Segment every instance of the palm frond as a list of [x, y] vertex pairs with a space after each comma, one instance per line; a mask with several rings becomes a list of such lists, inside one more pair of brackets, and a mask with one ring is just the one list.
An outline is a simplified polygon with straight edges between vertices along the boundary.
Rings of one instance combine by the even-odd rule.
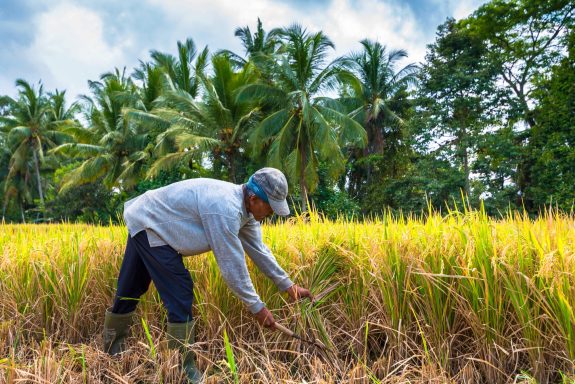
[[367, 143], [367, 134], [363, 126], [353, 119], [347, 114], [343, 113], [337, 109], [317, 105], [316, 107], [320, 114], [338, 125], [338, 137], [341, 145], [351, 145], [359, 147], [364, 147]]
[[9, 131], [8, 136], [8, 143], [11, 145], [18, 144], [23, 141], [25, 140], [29, 140], [30, 139], [32, 135], [32, 131], [30, 127], [26, 126], [16, 126]]
[[178, 152], [170, 154], [163, 156], [154, 162], [146, 174], [146, 178], [150, 178], [159, 175], [161, 171], [166, 171], [171, 170], [175, 168], [180, 164], [187, 161], [194, 156], [194, 151], [186, 151], [184, 152]]
[[219, 140], [207, 137], [200, 136], [190, 133], [183, 133], [176, 136], [175, 139], [177, 145], [181, 150], [188, 149], [194, 149], [204, 151], [213, 147], [222, 144]]
[[302, 120], [296, 121], [298, 119], [294, 116], [292, 114], [279, 130], [277, 135], [272, 141], [268, 155], [271, 164], [274, 164], [280, 167], [285, 155], [285, 153], [292, 148], [297, 136], [297, 132], [293, 132], [297, 122], [297, 131], [301, 130]]
[[317, 108], [311, 108], [311, 114], [313, 118], [313, 127], [314, 127], [312, 140], [310, 142], [312, 148], [312, 152], [318, 151], [323, 158], [329, 158], [333, 161], [341, 151], [338, 143], [337, 132], [335, 128]]
[[106, 148], [101, 146], [92, 144], [74, 143], [64, 143], [49, 150], [48, 154], [64, 154], [73, 157], [80, 156], [85, 157], [96, 156], [107, 152]]
[[310, 153], [310, 158], [307, 163], [304, 170], [304, 177], [306, 185], [309, 190], [309, 192], [313, 192], [316, 188], [319, 182], [319, 173], [318, 175], [319, 162], [313, 152]]
[[154, 113], [146, 112], [134, 109], [128, 108], [123, 111], [129, 120], [137, 122], [158, 131], [162, 131], [166, 129], [170, 126], [170, 122]]
[[236, 94], [236, 102], [238, 103], [261, 102], [272, 105], [279, 106], [285, 106], [287, 99], [286, 93], [282, 90], [270, 85], [258, 83], [254, 84], [249, 84], [239, 88]]
[[276, 133], [281, 131], [292, 122], [293, 116], [289, 114], [289, 110], [285, 108], [271, 114], [260, 123], [252, 133], [252, 142], [255, 148], [259, 149], [264, 144], [264, 140], [268, 138], [273, 138], [276, 134]]
[[[286, 171], [286, 175], [289, 180], [299, 180], [300, 166], [300, 160], [301, 158], [299, 149], [296, 146], [285, 158], [284, 163], [275, 166]], [[271, 165], [273, 166], [273, 162]]]
[[102, 176], [106, 174], [111, 164], [111, 158], [108, 156], [97, 156], [83, 162], [79, 167], [72, 170], [64, 177], [62, 186], [60, 188], [59, 193], [65, 193], [73, 187], [97, 180]]

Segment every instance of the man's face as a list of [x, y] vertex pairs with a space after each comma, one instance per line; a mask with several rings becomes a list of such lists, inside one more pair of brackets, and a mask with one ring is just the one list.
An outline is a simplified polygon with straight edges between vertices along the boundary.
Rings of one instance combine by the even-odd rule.
[[272, 215], [273, 211], [270, 205], [262, 200], [256, 196], [250, 196], [250, 211], [256, 220], [260, 222], [267, 217]]

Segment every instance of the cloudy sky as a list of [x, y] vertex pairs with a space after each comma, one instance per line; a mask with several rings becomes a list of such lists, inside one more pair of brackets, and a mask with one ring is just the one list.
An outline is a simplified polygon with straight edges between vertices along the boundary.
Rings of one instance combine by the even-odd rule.
[[433, 42], [436, 29], [447, 17], [463, 18], [477, 8], [485, 0], [218, 0], [0, 0], [0, 94], [16, 95], [15, 79], [22, 78], [32, 83], [43, 82], [47, 90], [66, 89], [69, 98], [87, 92], [87, 80], [97, 80], [102, 73], [126, 66], [129, 74], [140, 60], [148, 60], [150, 50], [175, 53], [177, 41], [192, 37], [199, 49], [207, 44], [212, 52], [224, 48], [243, 54], [240, 42], [233, 34], [237, 27], [249, 26], [253, 32], [259, 16], [266, 31], [298, 22], [311, 31], [323, 30], [336, 46], [334, 57], [360, 49], [359, 40], [366, 38], [377, 40], [391, 48], [402, 48], [408, 50], [410, 63], [424, 60], [426, 45]]

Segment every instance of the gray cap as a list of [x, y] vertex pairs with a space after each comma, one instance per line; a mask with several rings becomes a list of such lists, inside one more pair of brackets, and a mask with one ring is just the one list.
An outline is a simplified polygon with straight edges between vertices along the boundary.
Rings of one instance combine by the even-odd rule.
[[288, 185], [287, 180], [283, 173], [277, 169], [268, 167], [259, 170], [252, 175], [253, 180], [263, 191], [267, 197], [271, 207], [275, 213], [281, 216], [286, 216], [290, 213], [288, 205], [286, 200], [288, 192]]

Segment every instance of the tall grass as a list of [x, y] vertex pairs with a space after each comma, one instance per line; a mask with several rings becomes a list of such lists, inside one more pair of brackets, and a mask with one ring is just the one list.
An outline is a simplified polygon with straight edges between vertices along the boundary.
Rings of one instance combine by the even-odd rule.
[[[212, 254], [186, 258], [195, 286], [197, 329], [195, 349], [200, 368], [207, 373], [207, 382], [397, 383], [402, 382], [511, 383], [572, 383], [575, 379], [575, 217], [549, 210], [534, 221], [521, 213], [508, 212], [500, 221], [488, 218], [483, 211], [465, 209], [441, 215], [431, 212], [424, 217], [394, 217], [390, 215], [364, 222], [345, 220], [327, 221], [315, 212], [263, 227], [265, 241], [294, 280], [317, 295], [335, 283], [338, 287], [317, 302], [291, 302], [247, 259], [256, 288], [278, 321], [309, 339], [319, 339], [331, 349], [326, 352], [257, 326], [253, 318], [225, 286]], [[101, 331], [105, 309], [111, 304], [127, 235], [125, 227], [68, 224], [64, 225], [1, 225], [0, 236], [0, 383], [35, 382], [109, 383], [114, 382], [178, 382], [183, 376], [177, 368], [177, 354], [163, 346], [166, 315], [156, 290], [152, 288], [141, 300], [129, 352], [113, 359], [100, 351]]]

